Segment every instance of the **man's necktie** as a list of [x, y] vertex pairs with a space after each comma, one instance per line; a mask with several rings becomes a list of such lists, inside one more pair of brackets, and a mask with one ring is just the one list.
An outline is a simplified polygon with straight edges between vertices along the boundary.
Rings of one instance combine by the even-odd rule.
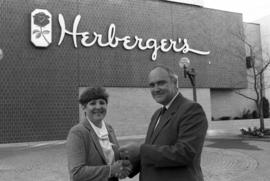
[[167, 109], [165, 106], [163, 106], [160, 112], [157, 123], [156, 122], [155, 129], [156, 129], [157, 125], [158, 127], [159, 122], [161, 119], [161, 118], [165, 113]]
[[166, 112], [167, 108], [164, 106], [163, 106], [159, 117], [160, 117]]

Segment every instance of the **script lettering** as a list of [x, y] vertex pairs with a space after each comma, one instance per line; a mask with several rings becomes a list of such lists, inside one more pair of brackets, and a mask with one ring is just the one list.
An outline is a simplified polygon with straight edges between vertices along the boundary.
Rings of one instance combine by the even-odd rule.
[[64, 39], [65, 35], [71, 35], [73, 39], [74, 47], [76, 48], [78, 47], [77, 42], [77, 37], [81, 35], [81, 45], [86, 47], [90, 47], [96, 44], [101, 47], [109, 47], [114, 48], [118, 47], [119, 43], [122, 42], [123, 48], [127, 50], [131, 50], [137, 47], [141, 50], [152, 50], [152, 55], [151, 57], [154, 62], [157, 58], [157, 55], [159, 50], [163, 52], [167, 52], [172, 51], [177, 53], [181, 52], [185, 54], [190, 52], [201, 55], [206, 55], [210, 54], [210, 51], [203, 51], [192, 49], [189, 45], [187, 39], [178, 38], [177, 41], [170, 39], [162, 39], [158, 42], [156, 39], [150, 38], [145, 41], [137, 35], [134, 36], [134, 41], [131, 41], [131, 36], [117, 37], [116, 34], [116, 28], [115, 24], [110, 24], [107, 35], [107, 40], [103, 40], [103, 35], [95, 32], [91, 33], [93, 38], [92, 41], [88, 42], [90, 36], [90, 32], [77, 32], [79, 23], [82, 16], [78, 15], [75, 18], [72, 31], [67, 30], [65, 25], [65, 21], [63, 15], [59, 14], [58, 18], [61, 29], [61, 33], [60, 38], [58, 44], [60, 46]]

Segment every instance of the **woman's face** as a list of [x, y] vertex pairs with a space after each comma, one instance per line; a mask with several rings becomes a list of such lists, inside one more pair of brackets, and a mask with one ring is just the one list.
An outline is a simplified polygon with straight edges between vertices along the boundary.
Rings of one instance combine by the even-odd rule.
[[84, 108], [84, 112], [85, 112], [87, 117], [93, 122], [98, 122], [103, 120], [106, 114], [107, 110], [107, 104], [105, 100], [103, 99], [96, 99], [88, 102], [86, 106]]

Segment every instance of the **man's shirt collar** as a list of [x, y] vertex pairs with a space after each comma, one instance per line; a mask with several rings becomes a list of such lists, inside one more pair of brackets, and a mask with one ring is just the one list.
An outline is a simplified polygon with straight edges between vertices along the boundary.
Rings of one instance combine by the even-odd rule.
[[173, 101], [174, 101], [179, 94], [179, 92], [180, 94], [179, 89], [175, 95], [167, 105], [165, 105], [166, 109], [168, 110]]

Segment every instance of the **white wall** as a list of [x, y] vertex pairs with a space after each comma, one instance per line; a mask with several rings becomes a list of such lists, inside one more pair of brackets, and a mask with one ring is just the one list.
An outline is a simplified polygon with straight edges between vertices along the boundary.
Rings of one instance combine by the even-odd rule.
[[[197, 95], [197, 102], [201, 104], [206, 114], [208, 121], [211, 121], [212, 110], [211, 109], [211, 100], [210, 89], [208, 88], [198, 88], [196, 89]], [[184, 96], [192, 100], [193, 100], [193, 93], [192, 89], [188, 88], [181, 88], [179, 89], [183, 96]]]
[[[215, 119], [219, 118], [223, 116], [237, 117], [241, 117], [244, 109], [252, 111], [255, 110], [255, 103], [252, 101], [237, 94], [232, 90], [211, 90], [211, 97], [212, 111], [212, 115]], [[243, 92], [241, 93], [248, 95], [252, 95], [254, 92], [248, 89], [244, 89], [240, 91]]]
[[[105, 88], [109, 94], [108, 108], [108, 112], [105, 119], [113, 126], [118, 136], [143, 135], [145, 135], [152, 115], [156, 109], [162, 106], [155, 102], [152, 97], [148, 88]], [[211, 112], [210, 89], [197, 89], [197, 98], [199, 103], [201, 104], [205, 111], [209, 122], [211, 119]], [[188, 98], [192, 99], [192, 89], [180, 89], [181, 93]], [[79, 91], [81, 93], [84, 88], [80, 88]], [[80, 115], [82, 114], [80, 110]]]

